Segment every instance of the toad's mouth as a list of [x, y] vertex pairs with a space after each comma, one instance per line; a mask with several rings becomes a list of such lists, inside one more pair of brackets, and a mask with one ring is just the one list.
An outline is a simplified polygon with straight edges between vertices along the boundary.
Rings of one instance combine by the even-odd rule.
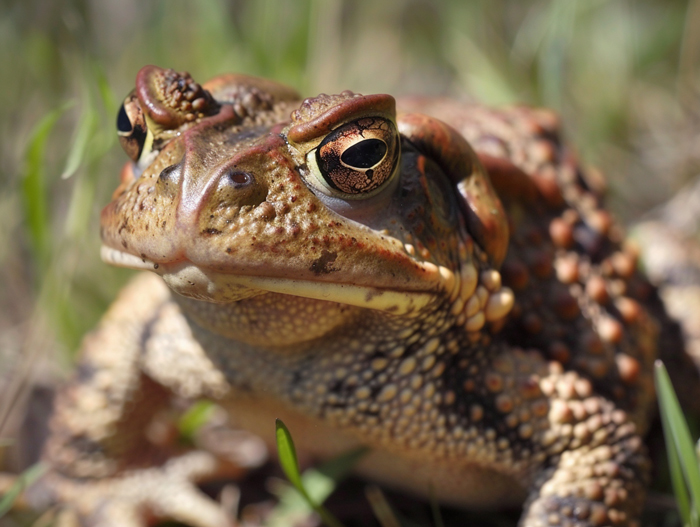
[[455, 282], [454, 273], [446, 268], [432, 265], [431, 269], [435, 274], [435, 291], [402, 291], [352, 284], [279, 277], [271, 277], [226, 273], [208, 269], [204, 270], [185, 259], [174, 263], [157, 263], [141, 257], [103, 245], [101, 251], [102, 260], [112, 265], [139, 270], [148, 270], [160, 275], [171, 289], [186, 297], [216, 303], [229, 303], [234, 302], [269, 292], [333, 302], [402, 315], [419, 310], [435, 300], [437, 290]]

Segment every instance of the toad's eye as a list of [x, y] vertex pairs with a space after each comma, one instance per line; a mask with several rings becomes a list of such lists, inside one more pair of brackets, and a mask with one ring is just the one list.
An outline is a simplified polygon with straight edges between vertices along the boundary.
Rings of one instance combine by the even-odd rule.
[[399, 144], [396, 129], [392, 121], [379, 117], [367, 117], [346, 124], [330, 132], [316, 148], [307, 154], [307, 162], [314, 180], [332, 195], [353, 199], [358, 199], [372, 195], [392, 178], [396, 170], [399, 152]]
[[138, 100], [135, 95], [131, 94], [126, 99], [120, 108], [117, 118], [117, 131], [122, 148], [132, 160], [137, 161], [140, 157], [147, 141], [148, 131], [145, 117]]

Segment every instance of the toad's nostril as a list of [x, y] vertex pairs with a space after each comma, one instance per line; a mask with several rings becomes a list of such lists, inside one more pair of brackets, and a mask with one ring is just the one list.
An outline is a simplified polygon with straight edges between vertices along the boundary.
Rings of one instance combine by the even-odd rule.
[[165, 182], [172, 181], [176, 180], [178, 175], [176, 172], [180, 165], [171, 165], [162, 170], [159, 175], [159, 179]]
[[248, 186], [254, 182], [254, 179], [252, 175], [246, 172], [240, 171], [231, 171], [228, 175], [232, 183], [234, 188], [242, 188]]
[[232, 207], [237, 209], [242, 206], [256, 206], [265, 200], [267, 195], [267, 187], [264, 183], [264, 177], [257, 177], [251, 172], [241, 169], [239, 165], [232, 163], [220, 171], [216, 188], [212, 188], [211, 192], [207, 192], [207, 200], [210, 206], [215, 206], [220, 213], [221, 208]]

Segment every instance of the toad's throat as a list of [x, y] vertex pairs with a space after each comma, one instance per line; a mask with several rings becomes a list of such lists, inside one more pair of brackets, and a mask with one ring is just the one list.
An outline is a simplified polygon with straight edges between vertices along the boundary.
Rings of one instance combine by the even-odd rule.
[[[173, 264], [158, 264], [146, 259], [103, 245], [101, 251], [102, 260], [112, 265], [134, 269], [152, 271], [160, 275], [172, 290], [184, 296], [199, 300], [218, 303], [227, 303], [252, 297], [267, 292], [283, 294], [339, 303], [401, 315], [417, 311], [423, 308], [435, 299], [437, 290], [432, 292], [402, 291], [350, 284], [322, 282], [298, 279], [244, 275], [217, 272], [212, 270], [203, 270], [190, 262], [184, 260]], [[449, 271], [441, 268], [435, 284], [439, 287], [441, 275]]]

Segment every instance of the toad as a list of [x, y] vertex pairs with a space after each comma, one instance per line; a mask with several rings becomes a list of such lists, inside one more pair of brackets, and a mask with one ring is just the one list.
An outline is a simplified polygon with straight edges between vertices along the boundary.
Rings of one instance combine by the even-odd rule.
[[650, 469], [642, 440], [654, 399], [652, 371], [666, 322], [652, 287], [637, 270], [635, 252], [625, 243], [622, 231], [602, 205], [600, 181], [562, 143], [557, 117], [549, 111], [522, 107], [494, 109], [441, 99], [400, 99], [385, 95], [362, 95], [348, 91], [301, 100], [295, 91], [277, 83], [243, 75], [221, 75], [201, 86], [185, 73], [148, 66], [138, 73], [135, 90], [124, 101], [117, 120], [119, 139], [129, 157], [119, 187], [101, 215], [102, 257], [109, 264], [150, 271], [134, 278], [84, 342], [75, 379], [60, 392], [44, 457], [53, 469], [42, 483], [88, 525], [144, 525], [150, 518], [168, 518], [203, 527], [229, 525], [225, 512], [197, 489], [196, 483], [221, 472], [224, 461], [203, 451], [178, 453], [154, 440], [148, 424], [175, 399], [211, 398], [227, 409], [235, 423], [273, 442], [275, 417], [285, 420], [300, 450], [324, 460], [361, 445], [370, 450], [355, 468], [362, 476], [421, 496], [433, 492], [441, 502], [482, 509], [522, 503], [521, 525], [637, 525]]

